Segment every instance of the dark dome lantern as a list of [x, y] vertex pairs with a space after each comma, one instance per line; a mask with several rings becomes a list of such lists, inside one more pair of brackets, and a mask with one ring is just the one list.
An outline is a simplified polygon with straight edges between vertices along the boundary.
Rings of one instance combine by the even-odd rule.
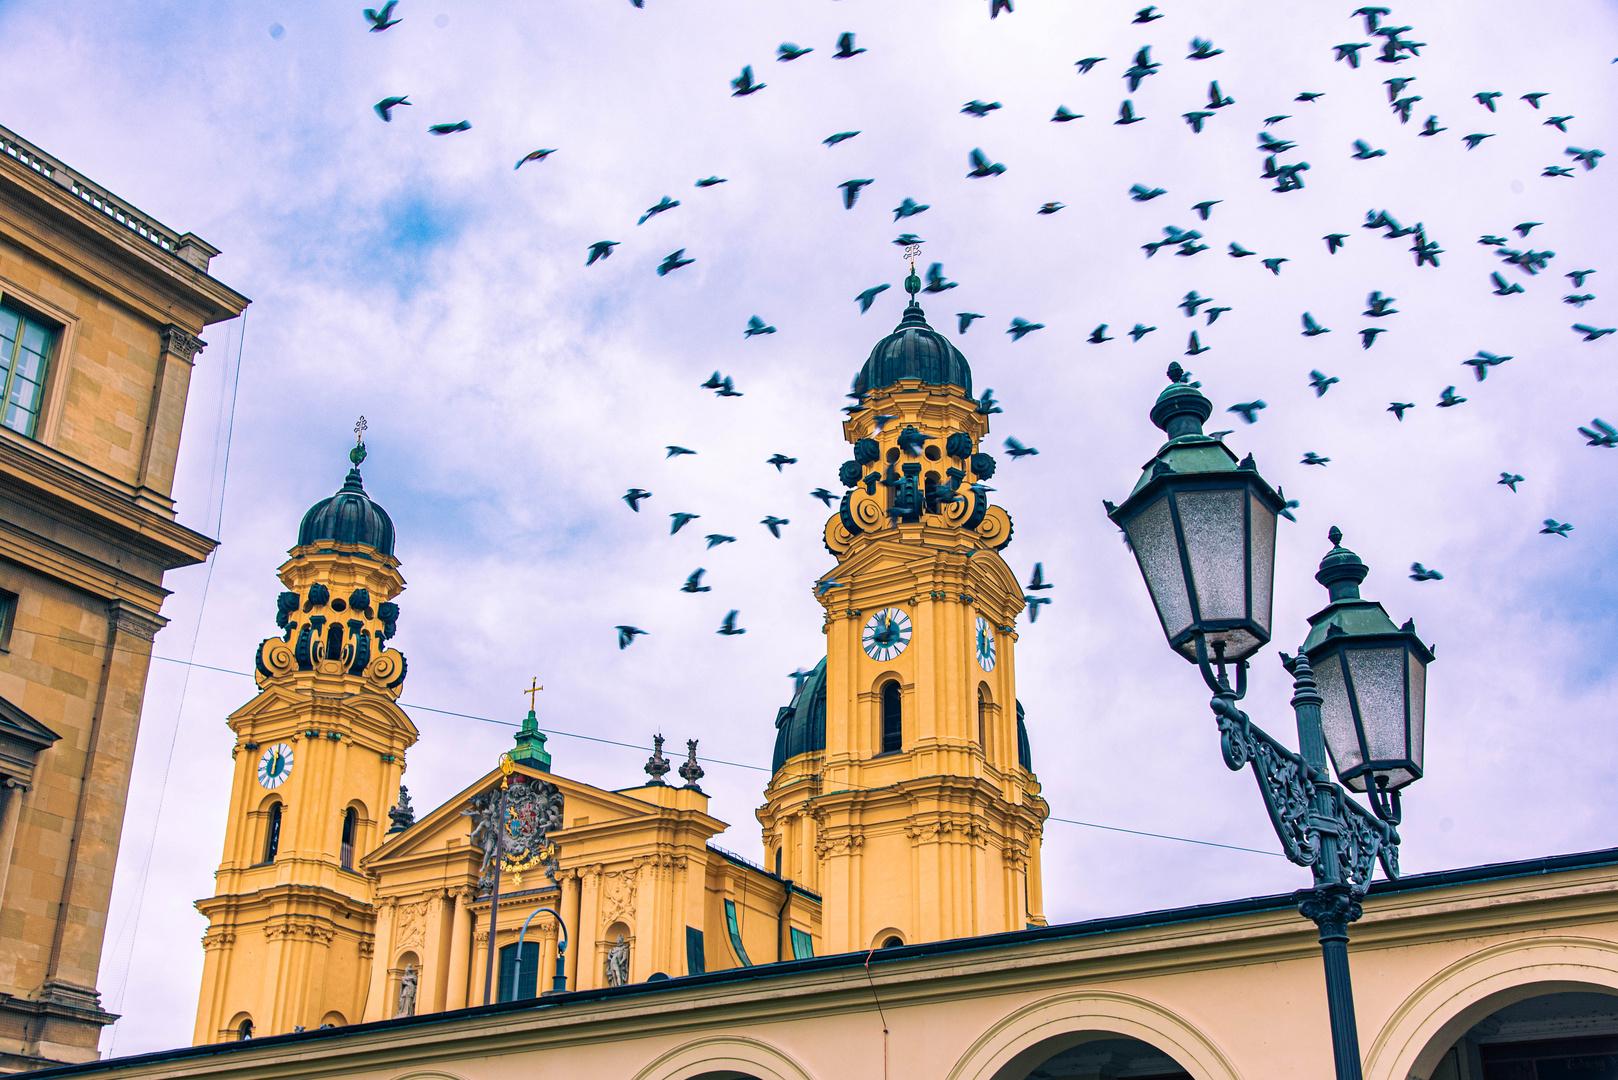
[[968, 397], [972, 396], [971, 372], [966, 358], [944, 335], [930, 327], [919, 304], [912, 299], [895, 331], [877, 343], [854, 382], [854, 392], [863, 395], [888, 387], [904, 379], [918, 379], [927, 385], [950, 385], [960, 388]]
[[368, 497], [363, 488], [357, 461], [336, 494], [317, 503], [308, 510], [300, 525], [297, 544], [301, 547], [325, 541], [369, 546], [384, 555], [392, 556], [394, 548], [394, 526], [387, 512]]

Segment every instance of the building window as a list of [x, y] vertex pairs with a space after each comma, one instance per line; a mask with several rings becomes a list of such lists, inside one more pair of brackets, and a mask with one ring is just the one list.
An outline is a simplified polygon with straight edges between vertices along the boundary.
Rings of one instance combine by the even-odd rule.
[[263, 862], [268, 863], [274, 861], [278, 853], [283, 809], [282, 803], [278, 801], [271, 806], [265, 844]]
[[3, 409], [3, 425], [30, 438], [36, 434], [42, 402], [46, 370], [55, 334], [52, 330], [7, 305], [0, 305], [0, 367], [4, 385], [0, 389], [0, 405]]
[[11, 635], [15, 620], [18, 600], [18, 595], [0, 590], [0, 652], [9, 651]]
[[239, 1041], [246, 1041], [252, 1039], [254, 1034], [254, 1026], [251, 1019], [244, 1019], [239, 1026], [237, 1030], [237, 1036]]
[[981, 685], [978, 690], [977, 705], [978, 741], [981, 748], [987, 750], [987, 725], [988, 703], [984, 689]]
[[536, 942], [523, 941], [521, 945], [521, 963], [519, 972], [518, 959], [518, 944], [514, 943], [501, 947], [498, 954], [499, 969], [497, 1001], [503, 1002], [533, 998], [537, 995], [537, 981], [540, 958], [540, 945]]
[[354, 856], [355, 836], [357, 829], [357, 811], [351, 807], [346, 810], [343, 820], [340, 855], [342, 868], [350, 870], [354, 870]]
[[775, 876], [779, 878], [782, 877], [783, 863], [783, 848], [777, 847], [775, 854]]
[[753, 966], [744, 945], [739, 925], [737, 909], [735, 901], [727, 899], [724, 902], [729, 939], [735, 954], [743, 967]]
[[895, 681], [889, 681], [882, 686], [881, 693], [882, 731], [881, 744], [881, 753], [899, 752], [902, 748], [902, 714], [900, 685]]
[[805, 959], [813, 957], [813, 942], [811, 934], [793, 926], [790, 930], [790, 938], [794, 959]]
[[886, 949], [899, 948], [904, 946], [904, 942], [897, 936], [890, 936], [883, 941], [881, 948]]

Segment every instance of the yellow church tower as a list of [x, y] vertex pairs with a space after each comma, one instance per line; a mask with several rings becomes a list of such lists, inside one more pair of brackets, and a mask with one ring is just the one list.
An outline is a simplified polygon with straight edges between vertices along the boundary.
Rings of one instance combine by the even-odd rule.
[[839, 562], [815, 587], [825, 611], [826, 659], [801, 681], [792, 703], [779, 711], [774, 771], [759, 818], [775, 873], [823, 896], [823, 952], [835, 953], [1043, 926], [1040, 863], [1042, 825], [1049, 812], [1034, 774], [1015, 682], [1015, 620], [1025, 605], [1020, 584], [999, 553], [1012, 539], [1012, 520], [988, 498], [996, 460], [981, 449], [993, 404], [973, 397], [970, 366], [959, 350], [925, 321], [913, 262], [905, 285], [912, 298], [897, 329], [876, 345], [853, 384], [859, 403], [843, 426], [855, 456], [839, 472], [847, 492], [825, 528], [825, 545]]
[[237, 737], [227, 832], [214, 896], [196, 903], [210, 923], [203, 940], [206, 956], [195, 1033], [198, 1044], [360, 1021], [374, 940], [373, 883], [362, 873], [359, 860], [382, 842], [381, 819], [399, 798], [405, 755], [419, 733], [396, 702], [406, 674], [405, 658], [386, 644], [395, 632], [398, 609], [393, 600], [405, 587], [394, 554], [394, 524], [363, 490], [359, 468], [366, 452], [362, 441], [349, 453], [353, 466], [339, 492], [308, 510], [288, 560], [277, 572], [286, 589], [278, 599], [277, 624], [285, 634], [262, 642], [255, 660], [259, 694], [226, 720]]

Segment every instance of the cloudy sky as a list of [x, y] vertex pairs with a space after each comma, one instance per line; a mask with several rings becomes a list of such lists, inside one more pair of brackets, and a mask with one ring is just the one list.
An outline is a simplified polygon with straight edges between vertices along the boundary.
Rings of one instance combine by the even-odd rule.
[[[106, 1006], [125, 1015], [103, 1044], [122, 1054], [188, 1043], [202, 961], [194, 900], [211, 892], [225, 824], [232, 740], [222, 718], [251, 695], [251, 651], [274, 630], [275, 573], [305, 508], [340, 483], [356, 416], [370, 420], [366, 487], [395, 517], [407, 589], [397, 644], [412, 660], [404, 700], [423, 733], [407, 779], [419, 808], [433, 807], [492, 765], [526, 706], [518, 691], [538, 674], [556, 771], [610, 788], [636, 784], [651, 734], [700, 739], [725, 846], [758, 857], [754, 820], [789, 672], [823, 655], [811, 580], [831, 568], [811, 487], [836, 487], [842, 395], [872, 345], [900, 316], [897, 286], [862, 317], [853, 296], [905, 273], [892, 237], [909, 227], [960, 287], [926, 304], [935, 327], [983, 313], [959, 344], [1003, 406], [990, 441], [1016, 436], [1041, 454], [1003, 465], [994, 483], [1017, 528], [1006, 558], [1021, 576], [1043, 560], [1055, 602], [1022, 634], [1017, 659], [1037, 770], [1055, 816], [1045, 835], [1046, 912], [1054, 922], [1291, 889], [1309, 881], [1279, 851], [1251, 779], [1225, 770], [1200, 678], [1165, 647], [1137, 571], [1100, 505], [1121, 498], [1159, 442], [1145, 416], [1171, 359], [1187, 363], [1216, 405], [1266, 400], [1254, 426], [1219, 411], [1213, 422], [1300, 506], [1278, 544], [1276, 646], [1294, 649], [1325, 595], [1310, 577], [1335, 523], [1372, 568], [1365, 592], [1440, 646], [1430, 679], [1428, 777], [1408, 793], [1403, 862], [1408, 873], [1610, 845], [1614, 777], [1615, 451], [1585, 447], [1576, 426], [1617, 413], [1618, 335], [1585, 344], [1570, 324], [1613, 325], [1614, 162], [1587, 172], [1564, 149], [1613, 145], [1618, 11], [1598, 0], [1524, 8], [1501, 0], [1397, 8], [1392, 21], [1429, 45], [1402, 65], [1333, 63], [1333, 45], [1371, 40], [1349, 5], [1171, 3], [1160, 21], [1133, 25], [1134, 4], [1027, 0], [991, 23], [986, 0], [773, 0], [769, 4], [402, 0], [399, 26], [368, 34], [356, 3], [102, 4], [9, 0], [1, 4], [3, 123], [161, 220], [222, 247], [212, 272], [255, 300], [245, 319], [212, 329], [192, 387], [179, 490], [181, 520], [223, 540], [212, 565], [177, 572], [154, 662], [100, 984]], [[1258, 657], [1249, 712], [1290, 742], [1286, 681], [1272, 649]], [[1254, 136], [1268, 128], [1311, 165], [1302, 191], [1273, 194]], [[1415, 224], [1445, 249], [1435, 269], [1361, 224], [1372, 209]], [[1146, 44], [1163, 67], [1131, 96], [1142, 124], [1115, 126], [1128, 57]], [[1556, 255], [1538, 276], [1502, 264], [1483, 234]], [[1201, 229], [1209, 251], [1143, 256], [1165, 226]], [[1203, 106], [1211, 78], [1234, 100], [1195, 135], [1179, 114]], [[1232, 309], [1210, 327], [1175, 308], [1191, 288]], [[1382, 82], [1397, 72], [1422, 99], [1402, 126]], [[1513, 357], [1478, 384], [1462, 362], [1482, 350]], [[722, 401], [696, 385], [718, 368], [746, 395]], [[1003, 176], [965, 178], [974, 146], [1007, 166]], [[743, 63], [769, 86], [744, 99], [728, 92]], [[1255, 853], [1105, 831], [1093, 824], [1256, 849]], [[1362, 317], [1371, 290], [1398, 298], [1388, 319]], [[715, 591], [693, 598], [676, 587], [698, 565]], [[401, 93], [413, 103], [382, 124], [371, 103]], [[653, 268], [676, 247], [696, 262], [663, 278]], [[637, 517], [618, 498], [630, 485], [656, 493]], [[908, 196], [931, 208], [897, 227], [890, 210]], [[610, 260], [585, 269], [587, 244], [621, 240]], [[1016, 344], [1004, 331], [1014, 316], [1046, 324]], [[637, 217], [666, 194], [683, 205], [638, 227]], [[789, 65], [772, 59], [783, 40], [816, 50]], [[850, 212], [836, 185], [874, 178]], [[665, 524], [676, 509], [703, 517], [672, 539]], [[651, 631], [621, 653], [614, 623]], [[973, 98], [1004, 105], [983, 120], [960, 113]], [[471, 130], [435, 139], [426, 126], [466, 119]], [[778, 541], [756, 523], [767, 513], [791, 519]], [[1567, 539], [1538, 533], [1547, 516], [1576, 526]], [[1413, 560], [1443, 571], [1443, 581], [1411, 582]], [[867, 53], [831, 58], [845, 29]], [[732, 607], [747, 635], [712, 633]], [[743, 341], [754, 313], [780, 332]], [[1183, 59], [1199, 34], [1223, 55]], [[549, 161], [511, 168], [529, 150], [555, 147]], [[1525, 292], [1492, 296], [1495, 269]], [[1363, 351], [1357, 331], [1374, 323], [1388, 332]], [[1311, 369], [1341, 380], [1316, 399]], [[763, 460], [778, 451], [799, 459], [779, 474]], [[1305, 310], [1333, 332], [1302, 337]], [[710, 554], [703, 532], [742, 538]], [[1183, 357], [1192, 328], [1211, 352]], [[1354, 161], [1356, 138], [1387, 153]], [[1467, 403], [1433, 407], [1449, 384]], [[1449, 130], [1418, 138], [1428, 113]], [[1132, 202], [1136, 182], [1168, 194]], [[1595, 268], [1581, 291], [1562, 274]], [[1502, 91], [1495, 114], [1471, 97]], [[1218, 198], [1206, 224], [1189, 207]], [[670, 442], [700, 453], [666, 462]], [[1059, 104], [1084, 118], [1050, 123]]]

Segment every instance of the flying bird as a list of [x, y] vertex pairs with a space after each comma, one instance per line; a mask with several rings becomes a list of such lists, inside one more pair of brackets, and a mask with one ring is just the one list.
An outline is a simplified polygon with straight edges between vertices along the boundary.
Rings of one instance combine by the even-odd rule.
[[592, 243], [589, 247], [589, 256], [585, 265], [589, 266], [600, 260], [605, 259], [611, 256], [613, 248], [617, 246], [620, 242], [602, 240]]
[[774, 537], [780, 539], [780, 526], [790, 524], [789, 519], [782, 519], [768, 514], [760, 523], [766, 526]]
[[625, 625], [619, 625], [615, 627], [618, 634], [618, 646], [621, 651], [630, 645], [636, 636], [646, 635], [648, 632], [633, 626]]
[[523, 164], [530, 162], [543, 161], [550, 155], [556, 152], [555, 148], [548, 149], [540, 149], [532, 151], [520, 158], [514, 166], [514, 171], [521, 168]]
[[1325, 96], [1324, 92], [1302, 92], [1295, 97], [1293, 101], [1311, 103]]
[[1497, 270], [1491, 273], [1491, 279], [1495, 286], [1494, 295], [1503, 296], [1525, 292], [1524, 287], [1519, 283], [1509, 283]]
[[1593, 270], [1583, 270], [1579, 271], [1568, 272], [1565, 276], [1572, 280], [1576, 288], [1584, 288], [1584, 279], [1597, 271]]
[[942, 263], [936, 262], [931, 264], [926, 274], [927, 283], [922, 291], [935, 294], [957, 287], [958, 283], [948, 281], [944, 275]]
[[1004, 411], [998, 405], [993, 397], [992, 388], [986, 388], [982, 396], [978, 401], [974, 412], [985, 416]]
[[1551, 518], [1546, 518], [1543, 523], [1544, 527], [1539, 532], [1543, 534], [1553, 534], [1566, 538], [1569, 532], [1573, 529], [1573, 525], [1566, 523], [1560, 523]]
[[1408, 403], [1392, 402], [1386, 411], [1393, 412], [1398, 420], [1402, 421], [1404, 413], [1407, 409], [1414, 407], [1414, 403]]
[[1373, 149], [1363, 140], [1355, 140], [1354, 144], [1355, 152], [1350, 156], [1359, 160], [1366, 160], [1380, 156], [1385, 156], [1386, 151], [1381, 149]]
[[1194, 132], [1200, 134], [1203, 130], [1203, 124], [1206, 119], [1215, 115], [1213, 111], [1192, 111], [1182, 115]]
[[1219, 109], [1234, 104], [1234, 98], [1221, 92], [1218, 82], [1215, 80], [1210, 83], [1208, 91], [1208, 109]]
[[1327, 376], [1317, 370], [1311, 370], [1309, 384], [1314, 388], [1317, 398], [1322, 397], [1327, 391], [1331, 385], [1340, 382], [1339, 377]]
[[1016, 439], [1008, 437], [1005, 441], [1005, 448], [1013, 460], [1026, 456], [1038, 455], [1039, 451], [1035, 447], [1026, 446]]
[[1197, 331], [1192, 331], [1189, 336], [1188, 345], [1185, 355], [1191, 356], [1195, 356], [1210, 350], [1211, 347], [1200, 345]]
[[1473, 133], [1463, 137], [1465, 143], [1468, 150], [1473, 150], [1484, 140], [1494, 136], [1490, 134]]
[[707, 549], [711, 549], [721, 544], [737, 542], [735, 537], [721, 534], [707, 534], [705, 538], [707, 542]]
[[1576, 117], [1570, 115], [1565, 116], [1553, 116], [1544, 121], [1542, 126], [1555, 126], [1561, 133], [1566, 133], [1566, 123]]
[[1351, 68], [1358, 68], [1360, 65], [1359, 50], [1370, 47], [1370, 43], [1345, 43], [1334, 46], [1335, 52], [1334, 61], [1346, 60]]
[[1217, 320], [1220, 314], [1233, 310], [1233, 308], [1226, 306], [1215, 306], [1207, 309], [1205, 313], [1207, 317], [1207, 325], [1213, 325]]
[[1429, 115], [1422, 130], [1418, 132], [1418, 136], [1429, 137], [1434, 136], [1449, 128], [1437, 125], [1437, 119], [1436, 115]]
[[1255, 400], [1250, 402], [1238, 403], [1227, 408], [1227, 412], [1240, 414], [1243, 420], [1248, 424], [1256, 423], [1256, 413], [1268, 407], [1264, 400]]
[[1497, 366], [1514, 358], [1510, 356], [1500, 356], [1480, 349], [1476, 357], [1463, 361], [1463, 365], [1472, 366], [1477, 382], [1486, 380], [1488, 369], [1493, 366]]
[[652, 493], [643, 489], [637, 488], [630, 488], [621, 498], [629, 505], [632, 510], [638, 513], [639, 509], [639, 502], [646, 498], [651, 497]]
[[1131, 23], [1144, 24], [1164, 17], [1162, 13], [1157, 13], [1155, 5], [1139, 9]]
[[370, 32], [375, 33], [384, 31], [403, 20], [392, 18], [392, 13], [397, 5], [398, 0], [389, 0], [380, 10], [367, 8], [363, 13], [366, 20], [371, 24], [369, 28]]
[[670, 513], [671, 521], [671, 530], [670, 535], [677, 534], [686, 524], [702, 515], [683, 512]]
[[739, 611], [733, 608], [725, 617], [716, 633], [727, 636], [747, 633], [745, 629], [735, 626]]
[[986, 103], [975, 99], [963, 105], [961, 112], [979, 118], [984, 118], [991, 112], [1003, 108], [999, 101]]
[[795, 60], [815, 50], [811, 47], [800, 47], [793, 43], [784, 42], [778, 46], [777, 62], [787, 62]]
[[680, 587], [680, 591], [691, 593], [707, 592], [712, 590], [710, 586], [704, 586], [700, 584], [702, 577], [705, 572], [705, 568], [698, 568], [689, 575], [684, 584]]
[[1229, 256], [1239, 258], [1256, 255], [1257, 253], [1246, 249], [1237, 243], [1231, 242], [1229, 246]]
[[1303, 328], [1301, 332], [1302, 336], [1317, 336], [1321, 334], [1330, 332], [1329, 328], [1321, 327], [1309, 312], [1304, 312], [1301, 318]]
[[846, 59], [865, 52], [865, 47], [856, 48], [854, 44], [855, 36], [854, 32], [844, 32], [839, 36], [837, 49], [832, 58]]
[[773, 334], [777, 332], [773, 325], [767, 325], [758, 315], [752, 315], [749, 320], [748, 325], [744, 332], [744, 339], [755, 336]]
[[1208, 220], [1213, 206], [1218, 204], [1224, 200], [1205, 200], [1205, 201], [1193, 204], [1191, 208], [1199, 213], [1201, 220]]
[[1473, 95], [1476, 100], [1487, 108], [1492, 113], [1497, 111], [1495, 103], [1496, 99], [1504, 95], [1500, 92], [1480, 92]]
[[1366, 6], [1358, 9], [1351, 14], [1356, 17], [1364, 17], [1366, 24], [1366, 34], [1375, 34], [1379, 27], [1380, 18], [1392, 14], [1389, 8], [1377, 6]]
[[1278, 276], [1281, 264], [1290, 260], [1281, 256], [1280, 258], [1270, 258], [1262, 259], [1261, 263], [1272, 272], [1272, 275]]
[[1013, 10], [1012, 0], [990, 0], [991, 8], [991, 19], [995, 19], [1002, 10], [1010, 14]]
[[822, 501], [825, 506], [829, 507], [836, 496], [833, 493], [822, 487], [817, 487], [808, 494]]
[[1091, 333], [1087, 340], [1089, 343], [1098, 344], [1113, 340], [1113, 338], [1105, 333], [1108, 324], [1103, 323], [1098, 325]]
[[729, 82], [732, 87], [732, 96], [748, 96], [765, 88], [767, 84], [760, 82], [755, 82], [751, 67], [749, 64], [743, 68], [739, 76]]
[[1508, 486], [1513, 493], [1517, 492], [1516, 485], [1524, 480], [1523, 476], [1504, 471], [1502, 471], [1496, 484]]
[[1044, 328], [1044, 324], [1030, 322], [1019, 317], [1013, 319], [1007, 333], [1012, 335], [1014, 341], [1019, 341], [1029, 333]]
[[1029, 619], [1031, 623], [1036, 623], [1041, 606], [1049, 604], [1052, 602], [1051, 598], [1031, 596], [1026, 594], [1023, 598], [1028, 607]]
[[1583, 340], [1587, 342], [1597, 340], [1604, 336], [1618, 332], [1618, 328], [1606, 328], [1600, 329], [1584, 324], [1574, 324], [1572, 329], [1585, 335]]
[[648, 209], [637, 221], [637, 225], [643, 225], [647, 221], [656, 216], [681, 205], [680, 200], [674, 200], [666, 195], [661, 198], [659, 202]]
[[1564, 152], [1582, 164], [1587, 172], [1597, 166], [1599, 159], [1605, 156], [1604, 152], [1596, 149], [1584, 149], [1569, 146]]
[[1569, 304], [1580, 307], [1584, 306], [1585, 303], [1595, 299], [1594, 294], [1585, 293], [1583, 294], [1574, 294], [1563, 297], [1563, 302]]
[[1264, 119], [1264, 124], [1268, 127], [1290, 118], [1290, 114], [1282, 114], [1268, 117]]
[[1524, 222], [1514, 226], [1514, 230], [1518, 232], [1519, 236], [1525, 237], [1530, 233], [1532, 229], [1542, 224], [1541, 222]]
[[373, 110], [386, 122], [391, 122], [391, 112], [393, 108], [403, 105], [408, 106], [412, 105], [405, 96], [389, 96], [376, 103]]
[[1098, 63], [1104, 61], [1106, 57], [1090, 57], [1076, 61], [1075, 64], [1080, 69], [1079, 74], [1088, 74], [1093, 67]]
[[797, 463], [797, 459], [779, 453], [775, 453], [768, 459], [766, 463], [777, 468], [778, 473], [782, 472], [784, 465]]
[[899, 237], [895, 238], [892, 242], [895, 246], [906, 247], [919, 245], [925, 242], [919, 237], [912, 233], [902, 233]]
[[894, 208], [895, 222], [901, 219], [914, 216], [929, 209], [929, 204], [918, 204], [907, 196], [898, 207]]
[[1007, 169], [1004, 164], [991, 162], [981, 149], [975, 149], [969, 153], [969, 163], [972, 169], [965, 175], [970, 178], [983, 178], [1004, 173]]
[[1411, 580], [1419, 582], [1437, 580], [1443, 580], [1444, 575], [1440, 572], [1428, 569], [1418, 562], [1412, 562], [1409, 576]]
[[822, 596], [833, 589], [843, 587], [844, 583], [837, 581], [832, 578], [827, 578], [817, 583], [815, 591], [817, 596]]
[[823, 144], [829, 147], [850, 139], [861, 133], [858, 131], [847, 131], [838, 133], [832, 135], [823, 140]]
[[696, 455], [696, 451], [676, 445], [668, 445], [666, 448], [666, 459], [671, 459], [678, 456], [691, 455]]
[[1138, 343], [1145, 334], [1155, 331], [1158, 328], [1154, 326], [1148, 327], [1138, 322], [1129, 333], [1135, 343]]
[[1129, 193], [1132, 200], [1140, 202], [1148, 201], [1167, 193], [1166, 189], [1156, 188], [1149, 188], [1138, 183], [1131, 186]]
[[1300, 463], [1306, 465], [1318, 465], [1323, 467], [1328, 464], [1331, 459], [1328, 457], [1323, 457], [1312, 451], [1305, 453]]
[[1073, 113], [1064, 106], [1059, 105], [1055, 113], [1051, 118], [1051, 122], [1065, 123], [1082, 117], [1085, 114], [1079, 114]]
[[663, 276], [674, 270], [693, 263], [695, 259], [683, 258], [686, 249], [680, 248], [665, 257], [656, 269], [659, 276]]
[[1369, 327], [1361, 330], [1360, 332], [1362, 339], [1362, 349], [1369, 349], [1373, 344], [1377, 336], [1382, 333], [1386, 332], [1385, 329], [1377, 327]]
[[1335, 254], [1337, 250], [1341, 248], [1346, 240], [1348, 234], [1337, 234], [1328, 234], [1323, 237], [1328, 247], [1328, 254]]
[[1600, 418], [1594, 418], [1591, 426], [1597, 430], [1580, 426], [1579, 432], [1589, 440], [1587, 445], [1608, 448], [1618, 447], [1618, 430]]
[[1560, 177], [1571, 178], [1575, 175], [1571, 167], [1565, 167], [1552, 165], [1546, 166], [1540, 175], [1543, 177]]
[[1143, 121], [1146, 118], [1135, 115], [1132, 103], [1129, 99], [1125, 99], [1120, 106], [1118, 119], [1114, 121], [1115, 125], [1128, 125]]
[[891, 287], [888, 283], [866, 289], [854, 297], [860, 305], [860, 313], [864, 314], [869, 310], [876, 296]]
[[1519, 99], [1529, 102], [1532, 107], [1537, 111], [1540, 107], [1540, 101], [1543, 97], [1548, 96], [1548, 92], [1536, 92], [1527, 94], [1521, 95]]
[[1454, 385], [1445, 388], [1441, 395], [1440, 400], [1436, 403], [1438, 407], [1445, 408], [1453, 407], [1468, 400], [1467, 398], [1459, 396], [1454, 393]]
[[874, 183], [874, 179], [851, 179], [838, 185], [843, 191], [843, 203], [846, 209], [852, 209], [856, 203], [862, 189], [868, 185]]
[[1194, 37], [1190, 44], [1191, 51], [1186, 58], [1190, 60], [1204, 60], [1222, 54], [1224, 50], [1213, 47], [1213, 42], [1199, 37]]
[[1064, 203], [1054, 201], [1045, 203], [1035, 212], [1041, 215], [1048, 215], [1053, 214], [1066, 207]]
[[982, 314], [967, 312], [956, 312], [958, 320], [958, 332], [963, 334], [967, 332], [973, 321], [983, 318]]
[[1201, 306], [1212, 302], [1211, 298], [1202, 297], [1195, 291], [1189, 291], [1178, 305], [1185, 310], [1186, 317], [1194, 317]]
[[1035, 562], [1029, 583], [1024, 587], [1030, 591], [1038, 591], [1052, 588], [1054, 584], [1044, 581], [1042, 562]]
[[430, 125], [428, 131], [435, 136], [442, 136], [458, 132], [470, 130], [472, 126], [469, 121], [464, 120], [453, 123], [441, 123]]

